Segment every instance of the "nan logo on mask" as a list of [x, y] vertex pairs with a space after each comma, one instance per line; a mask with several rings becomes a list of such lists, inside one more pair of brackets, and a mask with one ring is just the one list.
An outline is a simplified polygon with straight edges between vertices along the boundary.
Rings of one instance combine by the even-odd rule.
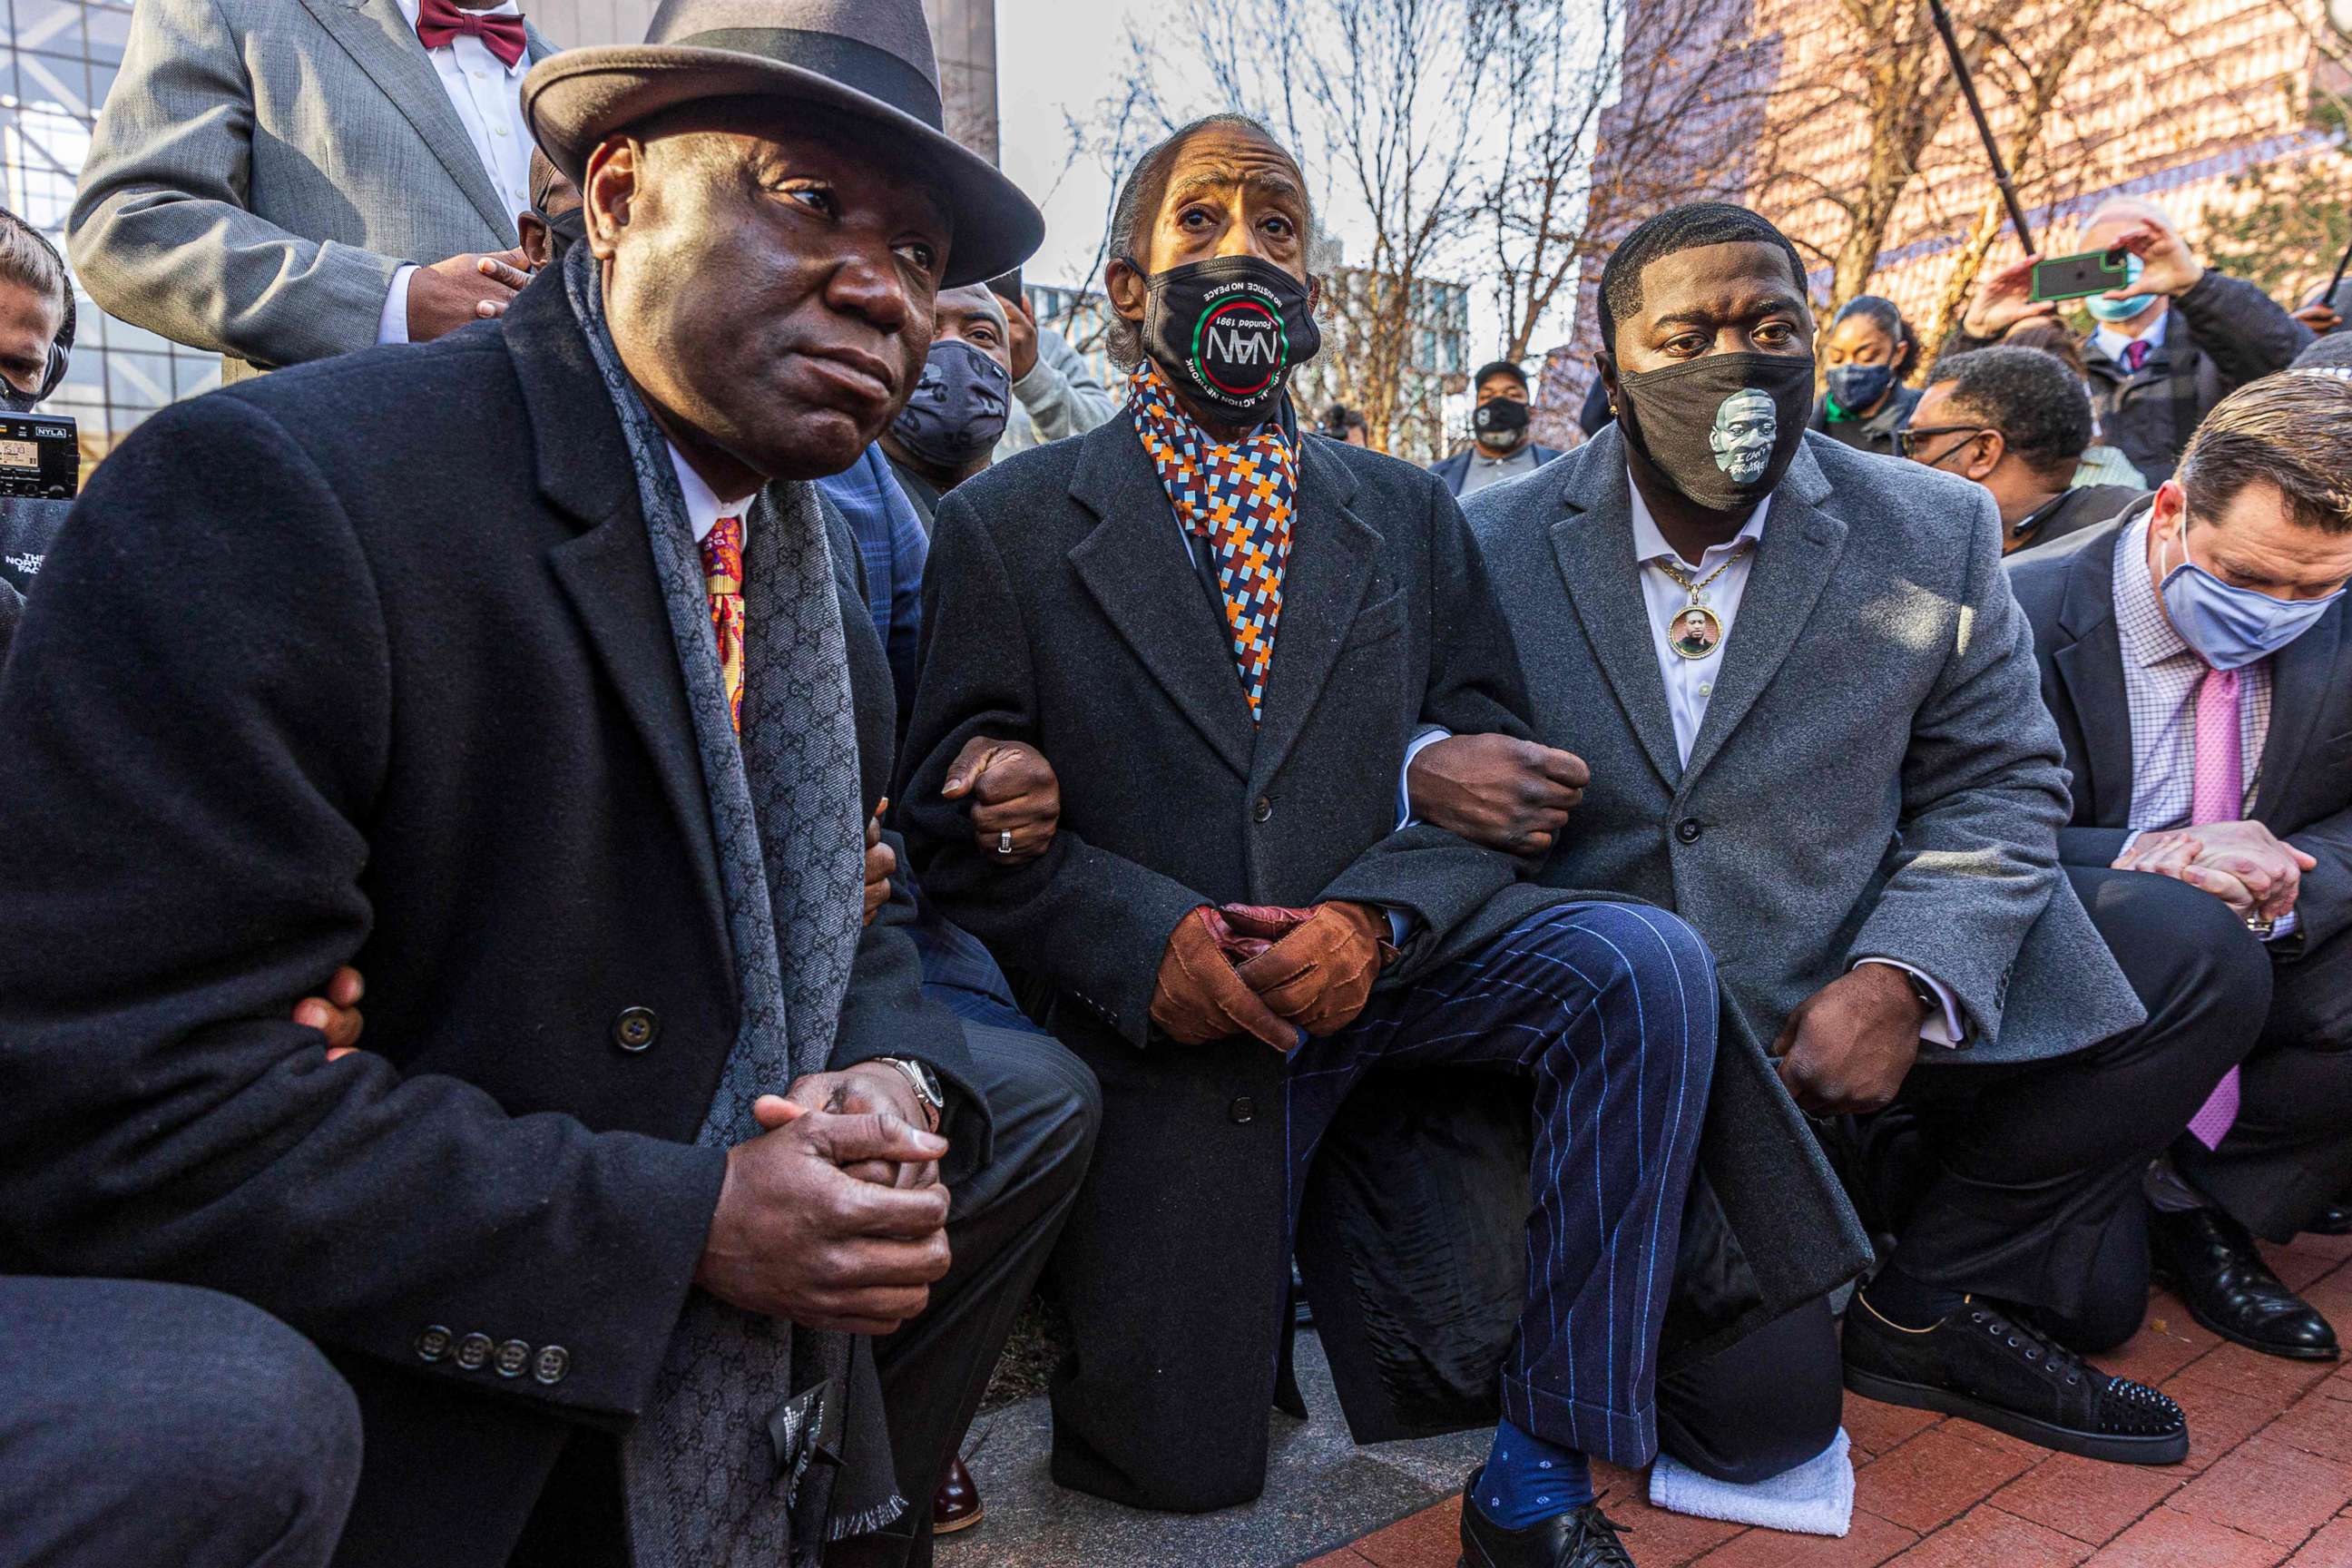
[[1196, 327], [1188, 363], [1197, 378], [1233, 399], [1253, 399], [1266, 392], [1280, 377], [1286, 364], [1286, 325], [1272, 301], [1247, 281], [1238, 281], [1214, 291]]
[[1775, 399], [1769, 392], [1747, 387], [1726, 397], [1717, 408], [1707, 439], [1717, 467], [1737, 485], [1752, 485], [1763, 479], [1769, 466], [1778, 434]]

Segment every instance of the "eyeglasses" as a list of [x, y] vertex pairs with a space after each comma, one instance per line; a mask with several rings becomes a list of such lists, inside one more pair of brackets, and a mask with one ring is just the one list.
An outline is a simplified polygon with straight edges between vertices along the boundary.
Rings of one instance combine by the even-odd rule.
[[1948, 448], [1934, 459], [1922, 458], [1919, 455], [1917, 443], [1931, 437], [1958, 435], [1971, 439], [1989, 431], [1990, 426], [1937, 426], [1934, 427], [1905, 427], [1895, 432], [1894, 437], [1898, 454], [1906, 458], [1928, 463], [1932, 466], [1958, 449], [1960, 443]]

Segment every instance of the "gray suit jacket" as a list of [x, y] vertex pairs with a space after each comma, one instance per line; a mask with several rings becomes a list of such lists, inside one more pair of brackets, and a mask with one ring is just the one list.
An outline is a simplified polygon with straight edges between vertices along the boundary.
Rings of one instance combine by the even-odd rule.
[[[68, 245], [80, 281], [107, 312], [174, 341], [225, 354], [224, 378], [371, 346], [397, 267], [515, 246], [517, 230], [422, 46], [394, 0], [140, 0], [119, 76], [98, 120], [68, 226]], [[553, 52], [533, 31], [530, 58]]]
[[1866, 955], [1897, 959], [1939, 979], [1957, 996], [1973, 1047], [1923, 1061], [2000, 1062], [2063, 1056], [2139, 1023], [2143, 1011], [2058, 868], [2056, 833], [2070, 813], [2059, 738], [2041, 699], [2030, 634], [2001, 565], [1997, 513], [1978, 487], [1809, 434], [1774, 498], [1712, 699], [1686, 768], [1680, 761], [1637, 573], [1622, 436], [1613, 426], [1533, 476], [1481, 492], [1465, 508], [1513, 625], [1541, 740], [1585, 757], [1593, 783], [1543, 874], [1549, 883], [1616, 889], [1677, 910], [1702, 931], [1718, 957], [1723, 982], [1769, 1039], [1799, 1002]]

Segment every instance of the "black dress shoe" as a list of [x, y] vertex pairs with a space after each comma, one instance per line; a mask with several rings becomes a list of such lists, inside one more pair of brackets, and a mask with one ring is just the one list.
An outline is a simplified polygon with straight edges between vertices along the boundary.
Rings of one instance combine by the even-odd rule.
[[1635, 1568], [1619, 1536], [1620, 1528], [1603, 1513], [1596, 1501], [1521, 1530], [1508, 1531], [1486, 1519], [1476, 1504], [1475, 1493], [1483, 1468], [1471, 1473], [1463, 1493], [1460, 1532], [1462, 1552], [1459, 1568]]
[[2186, 1458], [2189, 1445], [2186, 1418], [2174, 1400], [2150, 1386], [2105, 1374], [1991, 1303], [1972, 1298], [1931, 1329], [1911, 1331], [1888, 1322], [1858, 1296], [1844, 1321], [1843, 1349], [1846, 1388], [1882, 1402], [1958, 1415], [2054, 1450], [2124, 1464], [2172, 1464]]
[[2352, 1235], [2352, 1200], [2340, 1197], [2323, 1207], [2317, 1215], [2303, 1227], [2308, 1233], [2330, 1236]]
[[2193, 1210], [2151, 1213], [2148, 1230], [2156, 1278], [2176, 1289], [2194, 1320], [2225, 1339], [2264, 1353], [2298, 1360], [2331, 1360], [2338, 1355], [2337, 1337], [2326, 1319], [2284, 1284], [2264, 1262], [2253, 1237], [2242, 1226], [2218, 1208], [2205, 1207]]
[[978, 1525], [983, 1518], [983, 1507], [975, 1483], [960, 1457], [952, 1460], [933, 1498], [933, 1535], [946, 1535]]

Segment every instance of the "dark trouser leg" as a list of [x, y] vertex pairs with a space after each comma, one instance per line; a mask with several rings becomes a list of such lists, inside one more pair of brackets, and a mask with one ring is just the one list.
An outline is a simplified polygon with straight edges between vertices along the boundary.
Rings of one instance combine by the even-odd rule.
[[898, 1478], [910, 1510], [895, 1531], [836, 1543], [827, 1553], [828, 1565], [924, 1567], [931, 1562], [931, 1498], [975, 1411], [1013, 1321], [1028, 1299], [1068, 1215], [1088, 1164], [1100, 1114], [1094, 1075], [1059, 1042], [1043, 1035], [967, 1026], [967, 1044], [994, 1122], [992, 1161], [955, 1191], [948, 1229], [954, 1259], [949, 1275], [932, 1289], [927, 1312], [876, 1346]]
[[229, 1297], [187, 1287], [100, 1279], [0, 1279], [0, 1562], [86, 1568], [170, 1563], [174, 1568], [317, 1568], [332, 1554], [358, 1480], [362, 1445], [360, 1414], [350, 1389], [310, 1342], [258, 1310]]
[[2352, 1189], [2352, 931], [2273, 970], [2273, 999], [2261, 1043], [2242, 1068], [2240, 1116], [2216, 1152], [2184, 1135], [2174, 1147], [2174, 1164], [2190, 1183], [2257, 1235], [2273, 1241], [2288, 1241], [2320, 1207]]
[[1701, 1474], [1738, 1486], [1765, 1481], [1821, 1455], [1832, 1443], [1843, 1419], [1843, 1368], [1833, 1317], [1825, 1299], [1810, 1301], [1706, 1359], [1677, 1369], [1660, 1379], [1657, 1393], [1660, 1449]]
[[1941, 1063], [1927, 1046], [1902, 1096], [1918, 1113], [1937, 1170], [1899, 1238], [1895, 1264], [1912, 1279], [1953, 1290], [1976, 1292], [2084, 1321], [2105, 1315], [2095, 1297], [2108, 1228], [2126, 1203], [2137, 1203], [2143, 1168], [2173, 1140], [2228, 1068], [2245, 1057], [2269, 1003], [2270, 963], [2259, 945], [2220, 900], [2168, 878], [2073, 867], [2065, 870], [2149, 1016], [2141, 1027], [2053, 1061], [1974, 1067], [1963, 1052]]
[[1696, 933], [1672, 914], [1643, 905], [1595, 903], [1560, 906], [1531, 918], [1485, 949], [1412, 984], [1382, 990], [1354, 1026], [1298, 1050], [1287, 1083], [1294, 1152], [1291, 1194], [1302, 1194], [1315, 1141], [1360, 1073], [1379, 1061], [1516, 1065], [1533, 1074], [1537, 1122], [1527, 1241], [1528, 1296], [1503, 1375], [1504, 1412], [1514, 1424], [1550, 1443], [1636, 1467], [1655, 1453], [1654, 1380], [1657, 1343], [1716, 1048], [1717, 1009], [1712, 964]]

